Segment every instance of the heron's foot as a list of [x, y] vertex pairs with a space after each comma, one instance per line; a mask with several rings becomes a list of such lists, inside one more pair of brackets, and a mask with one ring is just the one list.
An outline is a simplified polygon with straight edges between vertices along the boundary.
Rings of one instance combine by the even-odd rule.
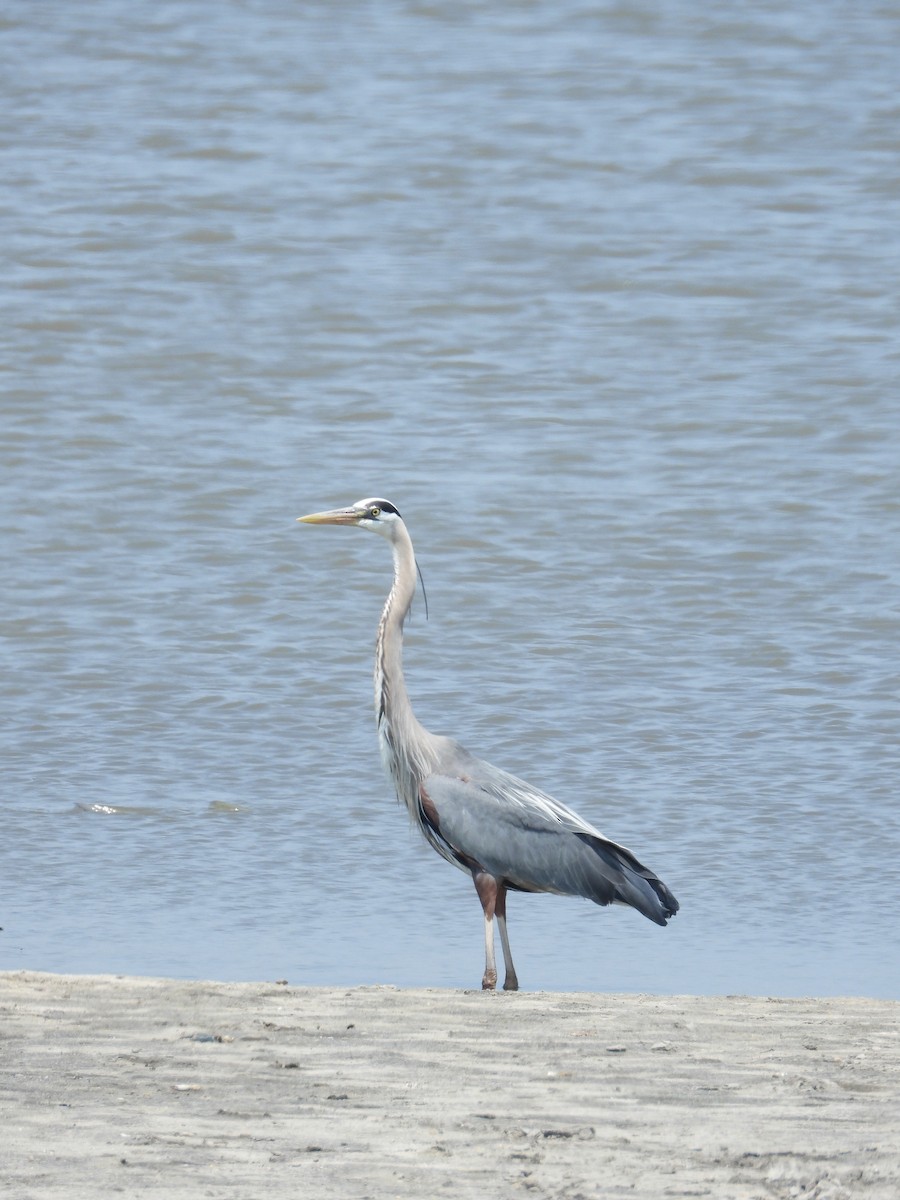
[[507, 973], [503, 987], [503, 991], [517, 991], [519, 987], [517, 976], [514, 973], [512, 974]]
[[497, 978], [496, 970], [486, 970], [482, 980], [482, 990], [496, 990]]

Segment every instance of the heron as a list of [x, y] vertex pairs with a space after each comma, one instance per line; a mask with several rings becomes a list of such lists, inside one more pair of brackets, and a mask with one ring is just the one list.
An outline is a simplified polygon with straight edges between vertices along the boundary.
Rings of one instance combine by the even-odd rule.
[[506, 917], [507, 891], [582, 896], [601, 906], [628, 905], [662, 927], [680, 908], [670, 889], [629, 850], [607, 838], [573, 810], [519, 778], [471, 754], [455, 739], [430, 733], [416, 718], [406, 689], [402, 664], [402, 633], [416, 590], [418, 568], [411, 536], [396, 506], [384, 498], [365, 498], [343, 508], [310, 514], [297, 519], [308, 524], [353, 526], [382, 535], [392, 547], [394, 576], [377, 629], [374, 676], [375, 710], [381, 757], [400, 801], [429, 845], [443, 858], [472, 877], [484, 916], [485, 966], [481, 988], [492, 991], [498, 986], [493, 927], [496, 919], [504, 960], [506, 992], [519, 989], [510, 948]]

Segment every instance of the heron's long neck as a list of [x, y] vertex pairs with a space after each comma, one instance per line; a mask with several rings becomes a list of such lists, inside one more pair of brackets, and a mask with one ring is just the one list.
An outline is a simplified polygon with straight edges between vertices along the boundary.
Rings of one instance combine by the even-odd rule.
[[384, 607], [377, 634], [375, 664], [375, 708], [383, 760], [394, 781], [400, 799], [410, 806], [417, 802], [418, 783], [433, 767], [431, 749], [432, 737], [416, 719], [407, 692], [402, 669], [402, 627], [413, 600], [416, 584], [416, 567], [413, 546], [404, 526], [395, 528], [392, 544], [394, 561], [394, 581]]

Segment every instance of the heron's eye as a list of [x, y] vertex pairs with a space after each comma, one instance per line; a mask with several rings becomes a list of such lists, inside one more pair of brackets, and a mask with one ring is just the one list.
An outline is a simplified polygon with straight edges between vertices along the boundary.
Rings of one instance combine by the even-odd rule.
[[379, 507], [374, 506], [369, 509], [369, 516], [372, 518], [378, 518], [381, 511]]

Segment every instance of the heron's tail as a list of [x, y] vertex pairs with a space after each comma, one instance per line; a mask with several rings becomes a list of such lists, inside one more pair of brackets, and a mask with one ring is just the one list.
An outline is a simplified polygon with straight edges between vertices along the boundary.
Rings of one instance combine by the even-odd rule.
[[[599, 904], [622, 903], [633, 907], [649, 919], [662, 926], [677, 913], [680, 905], [670, 889], [654, 873], [644, 866], [624, 847], [587, 834], [578, 834], [579, 839], [591, 848], [601, 861], [600, 865], [604, 886], [597, 889], [597, 894], [589, 896]], [[609, 893], [609, 883], [613, 884], [613, 895]]]

